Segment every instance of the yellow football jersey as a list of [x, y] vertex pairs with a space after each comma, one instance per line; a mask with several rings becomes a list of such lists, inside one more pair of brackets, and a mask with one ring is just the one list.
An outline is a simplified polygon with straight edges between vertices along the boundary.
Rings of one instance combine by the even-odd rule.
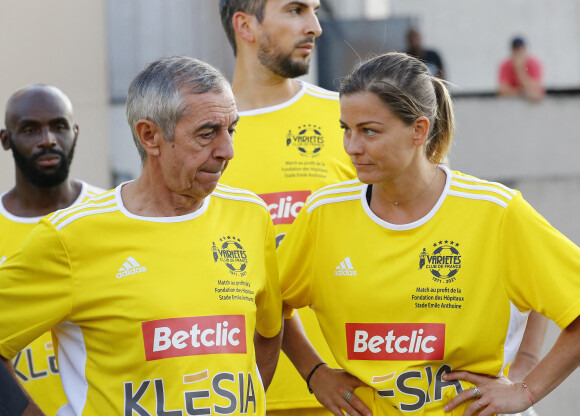
[[32, 340], [51, 328], [55, 331], [62, 384], [69, 402], [61, 409], [67, 414], [100, 415], [143, 414], [265, 414], [265, 392], [257, 369], [253, 340], [255, 331], [266, 337], [275, 336], [281, 328], [281, 306], [273, 227], [264, 202], [250, 192], [218, 185], [199, 210], [185, 216], [148, 218], [133, 215], [124, 208], [120, 193], [121, 185], [76, 207], [58, 211], [42, 220], [15, 254], [6, 261], [0, 271], [0, 355], [13, 357]]
[[[18, 378], [34, 400], [47, 415], [55, 415], [58, 408], [67, 402], [59, 379], [52, 339], [51, 332], [47, 331], [37, 339], [17, 354], [13, 361], [16, 374]], [[20, 217], [12, 214], [6, 210], [2, 202], [4, 193], [0, 197], [0, 266], [12, 254], [18, 249], [24, 239], [43, 217]], [[76, 205], [90, 198], [104, 192], [104, 190], [80, 181], [82, 186], [78, 199], [71, 205]]]
[[[404, 414], [441, 415], [445, 404], [469, 384], [442, 380], [442, 374], [454, 370], [465, 370], [498, 376], [518, 350], [529, 309], [537, 310], [564, 328], [580, 314], [580, 249], [557, 231], [524, 201], [520, 193], [499, 184], [485, 181], [441, 167], [447, 174], [445, 189], [436, 205], [424, 218], [409, 224], [395, 225], [382, 220], [371, 211], [366, 197], [369, 186], [356, 180], [321, 189], [310, 197], [278, 251], [282, 296], [286, 306], [298, 308], [312, 304], [331, 349], [340, 366], [373, 388], [360, 388], [356, 391], [377, 415]], [[466, 406], [453, 410], [449, 415], [462, 415]]]
[[[356, 172], [343, 147], [342, 133], [339, 122], [340, 113], [338, 94], [307, 83], [302, 83], [302, 89], [289, 101], [275, 106], [242, 112], [234, 136], [235, 156], [224, 173], [221, 182], [233, 186], [249, 189], [259, 195], [268, 205], [275, 227], [278, 245], [310, 194], [321, 187], [356, 177]], [[323, 408], [314, 396], [309, 393], [302, 378], [285, 355], [281, 354], [274, 379], [267, 392], [268, 410], [304, 408]], [[322, 335], [314, 313], [307, 308], [299, 311], [300, 316], [310, 339], [330, 366], [335, 363]]]

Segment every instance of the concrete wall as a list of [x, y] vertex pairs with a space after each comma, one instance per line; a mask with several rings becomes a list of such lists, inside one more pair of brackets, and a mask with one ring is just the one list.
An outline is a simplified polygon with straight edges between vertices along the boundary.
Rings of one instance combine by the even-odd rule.
[[[578, 214], [580, 203], [580, 135], [573, 126], [580, 113], [580, 95], [565, 96], [549, 96], [539, 104], [532, 104], [520, 99], [506, 99], [491, 97], [462, 97], [455, 100], [455, 112], [457, 119], [456, 137], [449, 156], [451, 168], [483, 178], [502, 182], [520, 191], [529, 203], [555, 227], [578, 245], [580, 241], [580, 222]], [[576, 416], [580, 414], [580, 372], [577, 368], [568, 379], [535, 407], [540, 416]], [[551, 321], [543, 348], [544, 355], [555, 341], [561, 330]]]
[[423, 34], [423, 44], [438, 49], [446, 63], [449, 79], [463, 91], [482, 91], [495, 90], [498, 66], [499, 62], [509, 53], [509, 40], [516, 34], [522, 34], [528, 41], [528, 50], [543, 60], [545, 69], [545, 79], [547, 87], [554, 89], [580, 88], [580, 2], [576, 0], [502, 0], [442, 0], [438, 1], [426, 0], [390, 0], [390, 12], [392, 16], [415, 16]]
[[537, 210], [576, 243], [580, 245], [580, 224], [577, 213], [580, 206], [580, 165], [578, 161], [580, 154], [580, 134], [570, 126], [580, 114], [580, 95], [549, 96], [540, 103], [534, 104], [518, 99], [487, 97], [459, 98], [455, 100], [456, 134], [449, 156], [452, 168], [486, 179], [502, 182], [521, 191]]
[[186, 55], [195, 57], [218, 67], [230, 80], [233, 73], [234, 60], [233, 52], [222, 29], [217, 0], [107, 0], [108, 49], [110, 74], [110, 89], [111, 105], [109, 110], [110, 124], [109, 138], [111, 151], [111, 170], [114, 184], [134, 178], [139, 174], [141, 167], [140, 162], [125, 116], [125, 101], [129, 84], [137, 73], [149, 62], [163, 56], [178, 55]]
[[111, 97], [116, 101], [123, 100], [126, 96], [128, 86], [136, 74], [149, 62], [162, 56], [179, 55], [189, 55], [203, 60], [221, 69], [227, 77], [232, 75], [234, 62], [233, 53], [222, 28], [219, 16], [218, 2], [214, 0], [107, 0], [108, 52], [110, 59], [110, 85]]
[[580, 154], [580, 134], [571, 126], [580, 114], [580, 96], [576, 95], [547, 96], [542, 102], [535, 104], [517, 98], [475, 97], [459, 97], [455, 100], [456, 128], [456, 139], [450, 156], [458, 167], [469, 169], [473, 174], [510, 181], [524, 179], [580, 175], [580, 164], [577, 159]]
[[[75, 120], [81, 129], [70, 174], [100, 187], [110, 187], [108, 143], [108, 103], [105, 8], [104, 0], [61, 0], [48, 2], [44, 0], [28, 0], [22, 1], [0, 0], [0, 25], [2, 32], [0, 39], [0, 65], [2, 69], [0, 87], [0, 124], [4, 127], [5, 102], [13, 92], [23, 86], [34, 83], [52, 84], [63, 90], [70, 98], [74, 107]], [[7, 190], [14, 185], [14, 166], [11, 152], [1, 151], [0, 156], [0, 190]]]

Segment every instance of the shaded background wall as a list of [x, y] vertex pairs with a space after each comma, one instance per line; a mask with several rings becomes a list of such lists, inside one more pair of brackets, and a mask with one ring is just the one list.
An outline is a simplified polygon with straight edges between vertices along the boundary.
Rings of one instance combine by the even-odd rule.
[[551, 89], [580, 89], [580, 2], [576, 0], [552, 0], [548, 2], [543, 0], [473, 0], [469, 1], [453, 0], [440, 0], [436, 2], [428, 0], [389, 0], [391, 16], [412, 16], [418, 20], [426, 44], [436, 47], [442, 54], [448, 64], [450, 80], [462, 90], [466, 92], [495, 90], [498, 62], [509, 53], [509, 40], [518, 33], [527, 39], [529, 52], [541, 57], [545, 65], [545, 79], [547, 87]]
[[[577, 214], [580, 207], [580, 134], [573, 124], [580, 114], [580, 0], [472, 0], [468, 2], [461, 0], [327, 0], [322, 2], [320, 17], [326, 30], [319, 42], [319, 52], [306, 79], [331, 87], [359, 60], [369, 54], [403, 49], [406, 27], [415, 26], [422, 32], [424, 45], [438, 50], [443, 58], [454, 95], [457, 120], [456, 141], [450, 153], [450, 167], [488, 179], [501, 181], [521, 191], [535, 208], [576, 243], [580, 245], [580, 221]], [[185, 54], [202, 59], [218, 67], [230, 78], [233, 71], [233, 56], [219, 20], [216, 0], [0, 0], [0, 51], [0, 113], [4, 114], [4, 104], [11, 93], [26, 84], [41, 82], [56, 85], [71, 97], [80, 129], [80, 137], [71, 174], [106, 189], [138, 175], [140, 164], [124, 115], [126, 92], [131, 79], [147, 62], [164, 55]], [[527, 37], [529, 50], [544, 61], [546, 85], [550, 94], [540, 103], [534, 104], [518, 99], [500, 99], [494, 96], [498, 64], [509, 52], [509, 41], [515, 33]], [[580, 414], [580, 373], [577, 369], [570, 378], [537, 406], [540, 415], [576, 416]], [[0, 152], [0, 191], [13, 186], [13, 162], [9, 152]], [[551, 324], [545, 347], [553, 342], [559, 331]]]
[[[105, 16], [106, 6], [105, 1], [93, 0], [59, 0], [55, 1], [27, 0], [22, 1], [0, 0], [0, 27], [2, 31], [0, 38], [0, 124], [4, 127], [5, 104], [10, 95], [21, 87], [35, 83], [43, 83], [55, 85], [71, 98], [74, 108], [75, 121], [79, 124], [80, 131], [71, 173], [97, 186], [110, 187], [111, 177], [109, 158], [108, 116], [109, 98], [107, 74], [108, 61], [107, 57]], [[0, 151], [0, 190], [6, 190], [14, 184], [13, 160], [10, 152]]]

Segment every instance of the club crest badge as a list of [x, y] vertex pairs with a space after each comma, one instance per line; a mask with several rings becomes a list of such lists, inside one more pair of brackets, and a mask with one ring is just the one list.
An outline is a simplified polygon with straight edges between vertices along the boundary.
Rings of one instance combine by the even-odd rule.
[[297, 135], [290, 130], [289, 129], [286, 139], [286, 146], [293, 146], [302, 156], [314, 157], [318, 155], [324, 147], [324, 137], [322, 134], [320, 126], [305, 124], [298, 127]]
[[442, 240], [434, 243], [431, 249], [424, 248], [419, 255], [419, 270], [427, 269], [430, 273], [433, 281], [440, 283], [450, 283], [456, 280], [458, 274], [461, 269], [462, 261], [461, 255], [459, 251], [460, 244], [454, 241], [446, 240]]
[[247, 270], [246, 270], [248, 261], [246, 251], [243, 247], [240, 239], [233, 236], [220, 237], [218, 245], [216, 242], [212, 242], [212, 251], [214, 263], [221, 262], [226, 266], [230, 274], [240, 277], [247, 275]]

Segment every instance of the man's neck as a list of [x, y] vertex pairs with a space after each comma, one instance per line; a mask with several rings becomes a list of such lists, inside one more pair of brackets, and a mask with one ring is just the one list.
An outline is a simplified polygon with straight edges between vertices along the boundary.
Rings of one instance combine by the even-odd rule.
[[186, 215], [196, 211], [203, 206], [204, 199], [198, 200], [171, 191], [160, 178], [162, 177], [159, 170], [152, 167], [152, 161], [145, 161], [141, 174], [138, 178], [124, 185], [121, 189], [121, 197], [124, 207], [132, 214], [144, 217], [170, 217]]
[[260, 65], [259, 67], [246, 65], [239, 57], [236, 63], [232, 84], [232, 88], [237, 101], [237, 106], [239, 111], [246, 111], [278, 105], [287, 101], [297, 94], [301, 87], [300, 82], [294, 79], [281, 77], [277, 75]]
[[59, 209], [65, 208], [73, 204], [76, 200], [81, 192], [82, 186], [80, 182], [69, 179], [57, 186], [49, 188], [39, 188], [29, 182], [29, 181], [17, 178], [17, 184], [3, 197], [2, 202], [6, 210], [15, 216], [26, 217], [38, 217], [46, 215]]

